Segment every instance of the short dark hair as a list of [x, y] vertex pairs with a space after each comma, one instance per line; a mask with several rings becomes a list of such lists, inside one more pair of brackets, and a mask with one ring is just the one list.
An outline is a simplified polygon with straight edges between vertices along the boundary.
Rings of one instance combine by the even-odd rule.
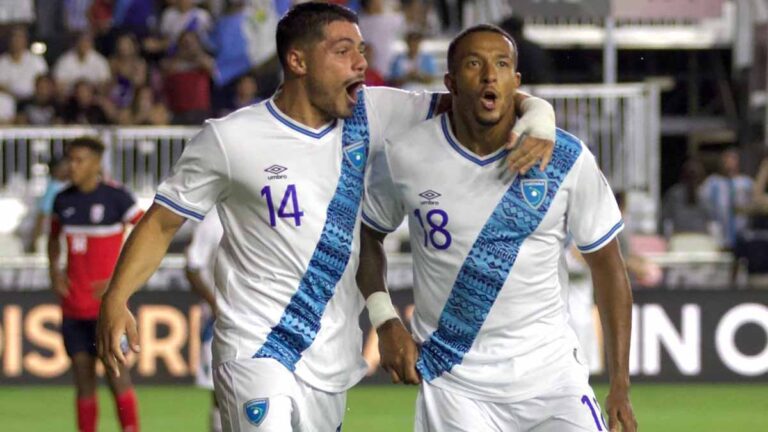
[[297, 44], [303, 44], [320, 41], [324, 38], [324, 29], [326, 25], [336, 21], [344, 21], [357, 24], [358, 20], [357, 15], [348, 8], [335, 4], [313, 1], [294, 6], [281, 18], [278, 24], [276, 34], [277, 54], [282, 66], [286, 69], [286, 56], [290, 48]]
[[447, 61], [449, 73], [454, 73], [456, 70], [456, 51], [459, 43], [468, 36], [475, 33], [486, 32], [496, 33], [504, 37], [510, 41], [513, 47], [514, 53], [514, 64], [516, 69], [518, 61], [517, 45], [513, 37], [507, 32], [497, 26], [488, 24], [479, 24], [466, 29], [457, 35], [451, 42], [448, 49], [447, 57]]
[[67, 151], [68, 151], [74, 148], [86, 148], [92, 151], [99, 156], [102, 156], [105, 150], [105, 146], [99, 138], [91, 136], [84, 136], [76, 138], [67, 145]]

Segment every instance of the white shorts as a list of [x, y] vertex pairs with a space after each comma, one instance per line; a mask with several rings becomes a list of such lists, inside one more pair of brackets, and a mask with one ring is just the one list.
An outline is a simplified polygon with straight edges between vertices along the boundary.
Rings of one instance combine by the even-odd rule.
[[592, 389], [588, 384], [556, 388], [536, 397], [512, 403], [500, 403], [475, 400], [434, 386], [423, 381], [417, 399], [414, 432], [559, 432], [608, 431]]
[[216, 397], [220, 407], [223, 430], [227, 432], [243, 432], [247, 431], [270, 432], [339, 432], [345, 411], [346, 399], [346, 392], [336, 393], [328, 393], [309, 386], [275, 360], [259, 358], [255, 359], [241, 359], [225, 362], [214, 369], [214, 380]]
[[210, 390], [214, 390], [212, 364], [212, 352], [213, 330], [215, 318], [209, 305], [203, 302], [201, 305], [200, 351], [199, 356], [199, 362], [195, 379], [195, 384], [200, 387]]

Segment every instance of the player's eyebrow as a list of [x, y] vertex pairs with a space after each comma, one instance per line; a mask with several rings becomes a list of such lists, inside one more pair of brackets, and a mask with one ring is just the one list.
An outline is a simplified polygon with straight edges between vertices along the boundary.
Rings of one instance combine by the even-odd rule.
[[[471, 51], [465, 55], [464, 58], [473, 57], [480, 57], [478, 58], [494, 56], [492, 55], [494, 54], [488, 54], [477, 51]], [[503, 58], [505, 58], [512, 59], [512, 55], [506, 53], [502, 53], [500, 54], [496, 54], [494, 58], [498, 59]]]
[[[331, 46], [334, 46], [341, 43], [350, 43], [353, 45], [357, 45], [356, 41], [349, 37], [342, 37], [334, 40], [330, 40], [329, 42]], [[365, 42], [360, 40], [359, 44], [363, 47], [365, 47]]]

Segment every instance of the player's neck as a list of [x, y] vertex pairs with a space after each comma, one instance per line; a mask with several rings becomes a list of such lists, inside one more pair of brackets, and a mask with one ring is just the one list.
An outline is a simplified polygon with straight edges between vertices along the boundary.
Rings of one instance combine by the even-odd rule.
[[96, 177], [89, 179], [78, 185], [77, 184], [77, 189], [81, 192], [86, 194], [92, 192], [97, 189], [101, 181], [101, 177], [97, 176]]
[[505, 116], [497, 124], [490, 126], [481, 124], [474, 119], [471, 113], [463, 113], [454, 107], [450, 115], [452, 131], [460, 144], [478, 156], [485, 156], [494, 153], [507, 144], [509, 138], [509, 134], [514, 124], [515, 120], [515, 116]]
[[310, 101], [309, 95], [304, 85], [297, 80], [291, 80], [285, 82], [281, 89], [277, 92], [273, 100], [276, 107], [284, 114], [290, 118], [312, 129], [317, 129], [334, 120], [316, 108]]

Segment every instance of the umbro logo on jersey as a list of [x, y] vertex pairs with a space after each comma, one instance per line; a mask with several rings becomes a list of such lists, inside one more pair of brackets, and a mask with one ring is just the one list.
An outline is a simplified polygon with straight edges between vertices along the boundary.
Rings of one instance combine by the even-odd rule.
[[269, 398], [263, 399], [254, 399], [244, 403], [243, 407], [246, 417], [251, 424], [258, 426], [263, 422], [268, 412], [269, 408]]
[[268, 176], [268, 180], [283, 179], [287, 178], [287, 175], [280, 175], [288, 169], [288, 168], [276, 164], [264, 169], [264, 171], [273, 175]]
[[422, 201], [421, 204], [432, 205], [440, 204], [435, 200], [443, 195], [433, 190], [429, 189], [425, 191], [419, 194], [419, 196], [425, 199], [427, 201]]
[[63, 217], [67, 218], [73, 216], [76, 211], [77, 210], [73, 207], [67, 207], [62, 213], [62, 217]]
[[532, 208], [537, 209], [543, 203], [547, 190], [547, 179], [523, 179], [521, 182], [522, 193], [525, 200]]

